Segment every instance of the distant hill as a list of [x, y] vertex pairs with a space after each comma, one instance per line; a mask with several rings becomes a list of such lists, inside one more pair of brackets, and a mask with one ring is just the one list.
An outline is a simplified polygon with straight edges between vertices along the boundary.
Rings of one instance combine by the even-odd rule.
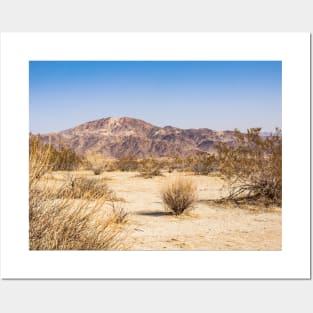
[[51, 141], [55, 145], [62, 142], [72, 148], [79, 154], [94, 153], [101, 154], [106, 157], [117, 158], [129, 156], [133, 156], [139, 158], [149, 157], [184, 156], [189, 156], [201, 151], [204, 152], [214, 152], [214, 144], [221, 142], [225, 142], [231, 144], [234, 140], [234, 131], [215, 131], [207, 128], [193, 129], [182, 129], [171, 126], [159, 127], [138, 119], [126, 117], [117, 118], [110, 117], [84, 123], [78, 126], [56, 133], [51, 133], [41, 136], [45, 142]]

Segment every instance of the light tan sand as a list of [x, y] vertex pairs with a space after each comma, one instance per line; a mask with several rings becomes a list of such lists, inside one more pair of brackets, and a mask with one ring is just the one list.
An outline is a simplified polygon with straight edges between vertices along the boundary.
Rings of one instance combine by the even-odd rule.
[[[130, 214], [126, 226], [125, 246], [132, 250], [281, 250], [281, 237], [282, 233], [281, 218], [281, 208], [252, 207], [249, 209], [228, 204], [222, 205], [207, 201], [211, 199], [217, 199], [226, 194], [226, 190], [222, 188], [223, 182], [219, 177], [199, 176], [184, 174], [193, 178], [197, 185], [199, 198], [193, 209], [180, 216], [175, 216], [165, 210], [160, 197], [160, 188], [165, 181], [177, 173], [164, 173], [164, 176], [145, 179], [134, 172], [106, 172], [95, 177], [90, 171], [79, 171], [75, 175], [91, 177], [95, 179], [107, 179], [109, 187], [115, 192], [117, 197], [125, 200], [117, 204]], [[60, 184], [69, 173], [60, 172], [51, 174], [48, 180]]]
[[226, 193], [221, 190], [223, 183], [219, 177], [197, 176], [191, 175], [196, 182], [198, 187], [199, 199], [192, 210], [180, 216], [172, 215], [164, 209], [160, 196], [160, 187], [168, 177], [178, 174], [167, 174], [163, 177], [156, 177], [149, 179], [137, 177], [136, 173], [126, 172], [112, 172], [102, 174], [109, 179], [108, 184], [116, 193], [118, 197], [124, 198], [125, 202], [121, 204], [129, 214], [127, 242], [132, 250], [281, 250], [281, 208], [254, 208], [250, 210], [246, 208], [221, 206], [207, 201], [209, 199], [217, 199]]

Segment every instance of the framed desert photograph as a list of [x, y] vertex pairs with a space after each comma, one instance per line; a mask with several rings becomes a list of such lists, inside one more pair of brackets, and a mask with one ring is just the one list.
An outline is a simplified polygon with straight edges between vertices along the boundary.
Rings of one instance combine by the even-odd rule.
[[309, 135], [310, 83], [309, 34], [32, 34], [25, 34], [3, 34], [1, 49], [1, 78], [2, 132], [2, 171], [6, 178], [1, 221], [2, 273], [8, 278], [299, 278], [309, 278], [310, 244], [309, 162], [310, 149], [306, 141]]
[[281, 250], [282, 146], [281, 119], [281, 103], [282, 61], [31, 61], [29, 65], [30, 109], [30, 207], [30, 250]]

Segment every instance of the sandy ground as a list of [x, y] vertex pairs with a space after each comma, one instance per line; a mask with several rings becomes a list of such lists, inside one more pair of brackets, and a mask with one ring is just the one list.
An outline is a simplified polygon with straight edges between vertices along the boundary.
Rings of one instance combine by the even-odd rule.
[[126, 240], [131, 250], [281, 250], [281, 208], [248, 208], [220, 206], [206, 200], [211, 199], [216, 199], [223, 195], [221, 189], [223, 182], [219, 177], [192, 176], [198, 187], [199, 199], [192, 210], [181, 216], [174, 216], [164, 209], [160, 196], [160, 188], [169, 176], [174, 174], [167, 174], [163, 177], [156, 177], [149, 179], [142, 178], [131, 172], [109, 172], [101, 175], [108, 178], [108, 184], [116, 193], [118, 197], [122, 197], [126, 200], [120, 204], [129, 214]]
[[[223, 182], [219, 177], [207, 176], [183, 175], [192, 177], [196, 184], [198, 192], [198, 200], [195, 204], [193, 209], [180, 216], [173, 215], [164, 208], [160, 195], [160, 188], [171, 176], [178, 175], [174, 173], [166, 173], [162, 176], [145, 179], [134, 172], [106, 172], [98, 176], [93, 175], [89, 170], [84, 172], [76, 172], [75, 175], [91, 177], [95, 179], [107, 179], [108, 187], [114, 191], [117, 197], [123, 199], [118, 205], [128, 212], [128, 221], [125, 226], [125, 246], [132, 250], [281, 250], [282, 244], [281, 208], [249, 207], [240, 207], [230, 204], [221, 205], [208, 200], [217, 199], [226, 194], [223, 188]], [[53, 177], [53, 184], [63, 180], [70, 173], [61, 172], [52, 174], [49, 180]]]

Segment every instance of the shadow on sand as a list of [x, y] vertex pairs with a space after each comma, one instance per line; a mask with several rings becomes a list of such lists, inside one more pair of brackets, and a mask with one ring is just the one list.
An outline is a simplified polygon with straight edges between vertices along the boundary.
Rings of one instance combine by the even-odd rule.
[[169, 216], [174, 214], [172, 212], [156, 211], [152, 212], [146, 211], [141, 211], [143, 212], [138, 212], [137, 215], [152, 216], [156, 217], [165, 216]]

